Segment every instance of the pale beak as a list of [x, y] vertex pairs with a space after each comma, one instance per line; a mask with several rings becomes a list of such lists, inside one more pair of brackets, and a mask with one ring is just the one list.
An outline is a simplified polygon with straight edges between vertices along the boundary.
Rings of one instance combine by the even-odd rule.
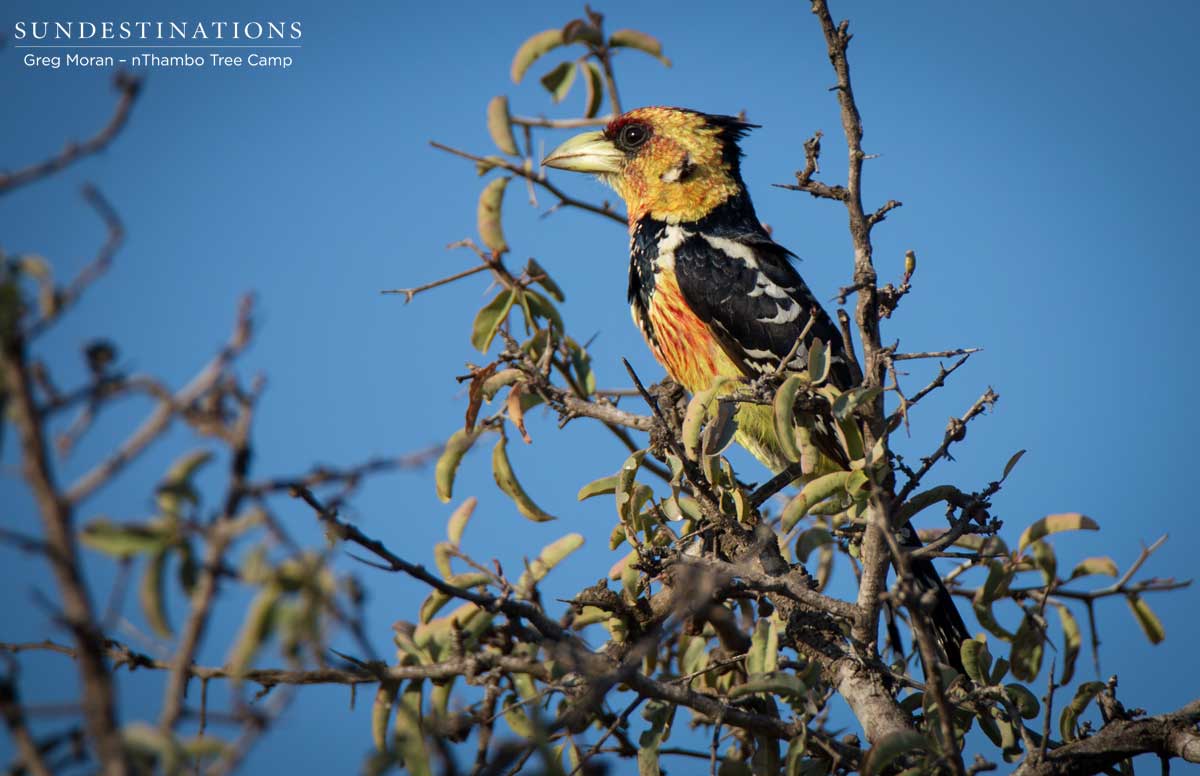
[[625, 154], [621, 151], [599, 131], [581, 133], [569, 139], [553, 151], [542, 161], [542, 165], [571, 171], [601, 174], [618, 174], [625, 160]]

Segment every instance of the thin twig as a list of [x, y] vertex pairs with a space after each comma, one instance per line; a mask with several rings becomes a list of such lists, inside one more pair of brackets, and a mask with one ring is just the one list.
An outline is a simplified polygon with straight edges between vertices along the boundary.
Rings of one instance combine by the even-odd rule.
[[919, 359], [942, 358], [946, 358], [969, 355], [975, 353], [980, 352], [984, 349], [976, 347], [974, 348], [964, 348], [949, 350], [925, 352], [899, 353], [895, 353], [891, 355], [891, 359], [897, 361]]
[[68, 143], [60, 153], [43, 161], [10, 173], [0, 173], [0, 197], [18, 187], [49, 176], [82, 159], [105, 149], [121, 131], [128, 119], [141, 87], [141, 78], [122, 70], [113, 75], [113, 83], [120, 95], [114, 111], [106, 125], [87, 141]]
[[499, 159], [490, 159], [469, 153], [435, 141], [430, 141], [431, 146], [460, 157], [501, 168], [520, 177], [531, 181], [557, 197], [561, 206], [573, 207], [597, 214], [622, 224], [627, 220], [616, 213], [606, 205], [597, 205], [573, 198], [554, 185], [544, 176], [507, 161]]
[[123, 223], [114, 208], [97, 188], [89, 183], [82, 187], [82, 196], [100, 217], [106, 228], [106, 239], [91, 262], [85, 266], [67, 286], [56, 291], [54, 307], [52, 311], [31, 323], [28, 328], [27, 336], [31, 341], [41, 334], [81, 297], [86, 289], [110, 268], [114, 257], [124, 240], [125, 234]]
[[43, 423], [35, 403], [25, 339], [14, 330], [1, 338], [0, 375], [8, 397], [8, 412], [19, 437], [23, 476], [33, 494], [42, 523], [51, 567], [55, 577], [62, 605], [61, 619], [75, 638], [82, 689], [85, 725], [98, 755], [101, 771], [106, 776], [122, 776], [129, 770], [117, 720], [112, 679], [103, 654], [103, 642], [82, 570], [75, 534], [73, 504], [61, 491], [51, 462]]
[[126, 440], [107, 458], [75, 481], [67, 491], [64, 498], [70, 504], [77, 505], [110, 480], [167, 429], [177, 414], [177, 408], [185, 407], [211, 390], [225, 372], [227, 365], [244, 350], [250, 340], [252, 303], [250, 297], [244, 297], [239, 307], [238, 318], [233, 335], [219, 354], [185, 386], [174, 395], [172, 402], [160, 404]]
[[580, 759], [576, 766], [569, 772], [568, 776], [574, 776], [584, 767], [588, 760], [597, 754], [604, 743], [619, 727], [625, 723], [632, 712], [646, 699], [639, 693], [614, 720], [589, 750]]
[[482, 264], [443, 278], [412, 288], [390, 289], [381, 290], [381, 294], [388, 295], [401, 294], [405, 296], [405, 304], [411, 302], [416, 295], [422, 292], [451, 283], [458, 280], [492, 268], [489, 264]]
[[542, 117], [511, 116], [510, 120], [512, 124], [525, 127], [536, 127], [556, 129], [573, 129], [591, 127], [603, 127], [613, 120], [614, 116], [612, 114], [590, 118], [553, 119]]

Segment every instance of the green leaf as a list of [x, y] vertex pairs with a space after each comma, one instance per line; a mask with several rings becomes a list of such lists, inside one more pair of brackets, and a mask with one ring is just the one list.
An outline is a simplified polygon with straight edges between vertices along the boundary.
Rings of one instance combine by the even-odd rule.
[[648, 34], [632, 29], [621, 29], [613, 32], [609, 39], [608, 45], [613, 48], [624, 47], [633, 48], [644, 52], [658, 59], [667, 67], [671, 67], [671, 61], [663, 55], [661, 42], [656, 38]]
[[1099, 530], [1098, 524], [1090, 518], [1080, 513], [1062, 513], [1047, 516], [1033, 523], [1021, 535], [1018, 547], [1018, 552], [1022, 551], [1030, 544], [1048, 535], [1064, 531], [1079, 530]]
[[984, 585], [978, 589], [973, 600], [973, 608], [981, 626], [994, 635], [1005, 641], [1013, 641], [1014, 635], [997, 622], [992, 611], [992, 602], [1001, 597], [1005, 594], [1015, 573], [1004, 564], [994, 560], [989, 565], [989, 573]]
[[636, 477], [642, 461], [647, 451], [643, 449], [634, 452], [626, 459], [617, 475], [617, 479], [614, 490], [617, 513], [623, 523], [629, 524], [636, 518], [641, 505], [637, 503], [637, 486]]
[[150, 761], [157, 764], [158, 768], [150, 768], [152, 772], [177, 773], [182, 769], [180, 760], [182, 753], [177, 742], [173, 736], [165, 734], [159, 729], [144, 723], [135, 722], [127, 725], [121, 730], [122, 743], [128, 754], [132, 755], [135, 760]]
[[534, 259], [529, 258], [526, 268], [526, 273], [547, 291], [553, 299], [559, 302], [565, 301], [565, 296], [560, 286], [551, 278], [546, 270]]
[[[534, 291], [527, 289], [522, 294], [523, 299], [528, 303], [529, 309], [532, 314], [547, 321], [555, 331], [562, 332], [564, 328], [562, 318], [554, 304], [544, 296]], [[530, 321], [531, 325], [536, 325], [535, 321]]]
[[448, 542], [439, 542], [434, 545], [432, 550], [434, 557], [435, 566], [444, 578], [448, 578], [453, 575], [451, 562], [454, 546]]
[[634, 565], [638, 560], [637, 550], [631, 550], [618, 564], [620, 571], [619, 577], [625, 597], [631, 603], [636, 601], [641, 591], [642, 583], [641, 571]]
[[687, 645], [681, 652], [679, 658], [679, 668], [681, 675], [687, 676], [695, 674], [708, 666], [707, 639], [702, 636], [682, 637], [687, 640]]
[[657, 743], [652, 746], [644, 746], [639, 748], [637, 758], [638, 776], [660, 776], [658, 744]]
[[479, 197], [477, 209], [477, 228], [484, 245], [498, 255], [509, 250], [503, 231], [501, 220], [503, 197], [510, 178], [506, 176], [491, 180], [485, 187]]
[[542, 77], [540, 81], [543, 86], [550, 94], [554, 103], [559, 103], [566, 97], [575, 79], [576, 69], [573, 62], [565, 61], [556, 66]]
[[151, 523], [118, 523], [102, 517], [93, 520], [84, 526], [81, 532], [80, 541], [91, 548], [118, 558], [127, 558], [138, 554], [157, 552], [169, 542], [174, 532], [166, 525]]
[[855, 469], [850, 472], [846, 480], [844, 487], [846, 491], [851, 497], [855, 497], [859, 492], [869, 484], [870, 480], [865, 471], [861, 469]]
[[1041, 629], [1030, 615], [1026, 613], [1018, 630], [1013, 639], [1010, 660], [1014, 677], [1021, 681], [1030, 682], [1036, 679], [1041, 667], [1043, 652], [1043, 641]]
[[486, 353], [499, 328], [500, 324], [506, 319], [513, 305], [515, 293], [512, 289], [504, 289], [477, 313], [473, 326], [471, 338], [472, 345], [481, 352]]
[[695, 393], [687, 407], [681, 429], [681, 439], [686, 456], [692, 460], [698, 460], [700, 455], [700, 445], [702, 428], [705, 419], [709, 417], [721, 391], [731, 378], [721, 375], [715, 377], [708, 389]]
[[929, 745], [925, 737], [915, 731], [909, 730], [899, 730], [884, 735], [867, 753], [862, 768], [862, 776], [874, 776], [883, 772], [900, 757], [909, 752], [918, 750], [928, 751]]
[[566, 24], [562, 29], [564, 43], [572, 43], [578, 41], [599, 45], [603, 43], [603, 39], [599, 29], [595, 26], [581, 19], [574, 19]]
[[182, 749], [185, 756], [194, 761], [212, 760], [223, 756], [232, 749], [231, 744], [209, 735], [188, 738], [178, 742]]
[[139, 590], [139, 597], [142, 610], [152, 630], [163, 639], [170, 639], [173, 634], [167, 615], [163, 585], [164, 573], [168, 552], [163, 549], [148, 558], [146, 571], [142, 578]]
[[466, 499], [451, 515], [448, 521], [447, 530], [449, 540], [456, 547], [460, 546], [463, 532], [477, 504], [477, 498], [473, 496]]
[[962, 642], [960, 650], [961, 658], [966, 673], [976, 683], [982, 685], [989, 684], [988, 675], [991, 665], [992, 659], [985, 642], [977, 639], [967, 639]]
[[1007, 479], [1007, 478], [1016, 465], [1021, 459], [1026, 452], [1023, 448], [1013, 455], [1006, 464], [1004, 468], [1001, 480], [1002, 482]]
[[1040, 703], [1034, 694], [1024, 686], [1016, 683], [1005, 684], [1005, 692], [1014, 703], [1023, 718], [1029, 720], [1037, 718], [1040, 711]]
[[565, 339], [574, 369], [587, 397], [591, 395], [596, 391], [596, 379], [591, 367], [591, 360], [585, 349], [580, 346], [571, 338], [567, 337]]
[[503, 435], [494, 448], [492, 459], [494, 479], [500, 489], [512, 499], [518, 510], [523, 516], [535, 522], [554, 521], [555, 517], [547, 513], [536, 504], [524, 489], [516, 477], [506, 452], [506, 442]]
[[457, 471], [462, 459], [478, 437], [480, 432], [469, 432], [464, 429], [458, 429], [448, 440], [435, 466], [435, 481], [438, 497], [444, 503], [448, 503], [452, 497], [453, 486]]
[[705, 426], [701, 440], [701, 453], [706, 456], [713, 456], [721, 454], [731, 443], [738, 428], [736, 417], [736, 407], [732, 401], [717, 401], [712, 418]]
[[808, 372], [812, 385], [819, 385], [828, 377], [830, 369], [830, 358], [825, 344], [818, 338], [814, 338], [811, 342], [808, 353]]
[[192, 482], [194, 475], [200, 468], [213, 459], [213, 453], [208, 450], [198, 450], [186, 454], [177, 459], [167, 473], [157, 489], [156, 495], [159, 508], [165, 514], [175, 516], [179, 515], [184, 503], [197, 504], [198, 494]]
[[642, 710], [642, 715], [651, 725], [639, 736], [638, 769], [639, 776], [660, 776], [658, 747], [670, 736], [670, 728], [676, 706], [656, 700], [648, 703]]
[[1165, 638], [1165, 631], [1160, 620], [1145, 601], [1138, 595], [1128, 595], [1127, 602], [1137, 622], [1152, 644], [1161, 643]]
[[403, 762], [403, 771], [410, 776], [432, 776], [433, 772], [421, 725], [421, 713], [423, 698], [423, 680], [411, 680], [405, 687], [398, 704], [394, 728], [398, 753]]
[[773, 618], [760, 618], [757, 622], [751, 645], [746, 658], [746, 670], [749, 675], [753, 676], [771, 673], [777, 670], [779, 645], [778, 640], [778, 630]]
[[400, 681], [386, 680], [379, 684], [372, 707], [371, 724], [372, 739], [377, 750], [381, 752], [387, 751], [387, 733], [393, 707], [399, 691]]
[[803, 756], [807, 750], [807, 727], [802, 727], [800, 734], [789, 742], [785, 757], [784, 770], [785, 776], [800, 776], [803, 772]]
[[183, 540], [177, 546], [180, 556], [177, 568], [178, 582], [186, 596], [190, 597], [193, 593], [199, 576], [199, 570], [191, 541]]
[[834, 540], [829, 530], [821, 526], [816, 526], [801, 533], [797, 538], [795, 545], [795, 553], [797, 561], [805, 563], [813, 551], [820, 547], [831, 545]]
[[798, 495], [793, 498], [785, 507], [781, 514], [782, 528], [784, 532], [790, 531], [800, 519], [804, 517], [812, 506], [836, 494], [845, 492], [850, 473], [846, 471], [836, 471], [816, 478], [805, 484]]
[[512, 385], [522, 380], [525, 376], [523, 372], [519, 369], [513, 368], [508, 368], [499, 371], [486, 379], [481, 388], [481, 392], [484, 398], [490, 402], [501, 389]]
[[1053, 548], [1049, 543], [1038, 541], [1032, 544], [1033, 563], [1040, 570], [1047, 585], [1053, 584], [1057, 577], [1057, 560]]
[[857, 407], [874, 400], [880, 393], [882, 389], [878, 386], [873, 386], [868, 388], [857, 388], [840, 394], [833, 402], [832, 409], [835, 418], [840, 421], [849, 419]]
[[1064, 643], [1062, 673], [1059, 685], [1066, 685], [1070, 682], [1073, 676], [1076, 661], [1080, 652], [1082, 641], [1080, 629], [1072, 613], [1066, 605], [1056, 603], [1055, 606], [1057, 610], [1064, 635]]
[[611, 494], [615, 492], [620, 475], [615, 474], [598, 479], [583, 486], [579, 491], [577, 495], [577, 500], [582, 501], [600, 495]]
[[525, 711], [525, 705], [521, 703], [519, 697], [514, 694], [506, 695], [502, 703], [502, 708], [508, 709], [504, 714], [505, 720], [514, 734], [527, 740], [532, 740], [536, 733], [536, 727]]
[[448, 681], [441, 683], [434, 683], [431, 689], [430, 706], [436, 718], [440, 718], [445, 719], [448, 709], [451, 696], [457, 677], [452, 676]]
[[584, 538], [581, 534], [571, 533], [546, 546], [535, 560], [531, 562], [520, 578], [516, 586], [519, 595], [528, 596], [532, 594], [534, 586], [542, 579], [559, 563], [569, 555], [584, 545]]
[[790, 462], [797, 462], [801, 460], [801, 452], [795, 438], [795, 401], [801, 386], [806, 385], [808, 381], [800, 375], [792, 374], [787, 377], [775, 393], [773, 405], [773, 418], [775, 434], [781, 451]]
[[598, 114], [603, 101], [605, 90], [603, 76], [600, 69], [595, 63], [588, 61], [579, 64], [579, 66], [585, 76], [586, 94], [584, 117], [593, 118]]
[[731, 688], [728, 695], [731, 700], [747, 695], [762, 693], [780, 697], [802, 698], [806, 697], [807, 687], [801, 679], [792, 673], [776, 671], [768, 674], [761, 674], [744, 683]]
[[[422, 604], [419, 611], [419, 623], [428, 624], [444, 606], [452, 600], [451, 595], [435, 589], [425, 600]], [[488, 574], [481, 572], [467, 572], [462, 574], [452, 575], [443, 574], [449, 584], [465, 589], [488, 584], [491, 580]], [[448, 567], [443, 571], [449, 571]]]
[[562, 29], [551, 29], [543, 31], [532, 36], [522, 43], [515, 55], [510, 67], [510, 74], [514, 83], [520, 83], [528, 68], [539, 58], [555, 48], [564, 45]]
[[1072, 701], [1062, 712], [1059, 723], [1060, 733], [1064, 742], [1070, 742], [1077, 739], [1076, 728], [1076, 721], [1093, 699], [1105, 689], [1105, 683], [1096, 681], [1082, 683], [1077, 689]]
[[1068, 581], [1081, 577], [1091, 575], [1103, 575], [1111, 577], [1116, 577], [1118, 573], [1118, 566], [1110, 557], [1104, 556], [1086, 558], [1075, 567], [1069, 576]]
[[238, 637], [232, 649], [227, 663], [229, 672], [234, 677], [241, 677], [249, 667], [252, 660], [264, 641], [273, 634], [281, 589], [274, 583], [265, 586], [251, 602]]
[[518, 155], [519, 153], [515, 138], [512, 131], [511, 120], [508, 98], [502, 95], [494, 97], [489, 101], [487, 109], [487, 127], [493, 141], [499, 150], [510, 155]]
[[981, 730], [996, 747], [1003, 747], [1004, 738], [994, 716], [996, 710], [992, 707], [986, 707], [980, 711], [977, 718]]

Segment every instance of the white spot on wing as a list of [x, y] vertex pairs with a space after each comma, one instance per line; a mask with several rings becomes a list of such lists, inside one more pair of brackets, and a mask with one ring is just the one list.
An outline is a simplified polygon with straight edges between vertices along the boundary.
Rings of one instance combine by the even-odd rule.
[[772, 281], [761, 271], [752, 247], [728, 238], [702, 235], [710, 246], [732, 258], [743, 262], [750, 268], [756, 270], [755, 287], [746, 295], [752, 298], [764, 295], [774, 299], [791, 300], [791, 293], [794, 289], [787, 287], [782, 287]]
[[790, 304], [778, 306], [776, 315], [770, 318], [761, 318], [757, 319], [760, 323], [775, 324], [780, 324], [789, 323], [797, 319], [800, 313], [800, 306], [793, 302], [788, 303]]
[[758, 269], [758, 263], [752, 247], [727, 238], [703, 234], [703, 238], [714, 248], [721, 251], [731, 257], [741, 260], [751, 268]]
[[667, 225], [656, 235], [657, 241], [657, 256], [655, 260], [655, 266], [656, 270], [668, 269], [673, 271], [675, 262], [674, 251], [692, 234], [678, 225]]

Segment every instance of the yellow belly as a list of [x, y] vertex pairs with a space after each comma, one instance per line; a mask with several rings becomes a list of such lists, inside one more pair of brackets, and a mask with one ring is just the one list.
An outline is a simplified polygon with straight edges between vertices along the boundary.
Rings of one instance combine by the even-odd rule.
[[[647, 337], [647, 343], [670, 377], [691, 393], [708, 389], [716, 376], [744, 377], [743, 372], [726, 353], [705, 323], [696, 316], [684, 301], [673, 276], [668, 272], [656, 274], [656, 285], [647, 311], [654, 338]], [[788, 465], [775, 438], [772, 408], [763, 405], [743, 404], [737, 414], [738, 429], [735, 440], [774, 473]], [[635, 307], [632, 312], [639, 329], [645, 332]]]

